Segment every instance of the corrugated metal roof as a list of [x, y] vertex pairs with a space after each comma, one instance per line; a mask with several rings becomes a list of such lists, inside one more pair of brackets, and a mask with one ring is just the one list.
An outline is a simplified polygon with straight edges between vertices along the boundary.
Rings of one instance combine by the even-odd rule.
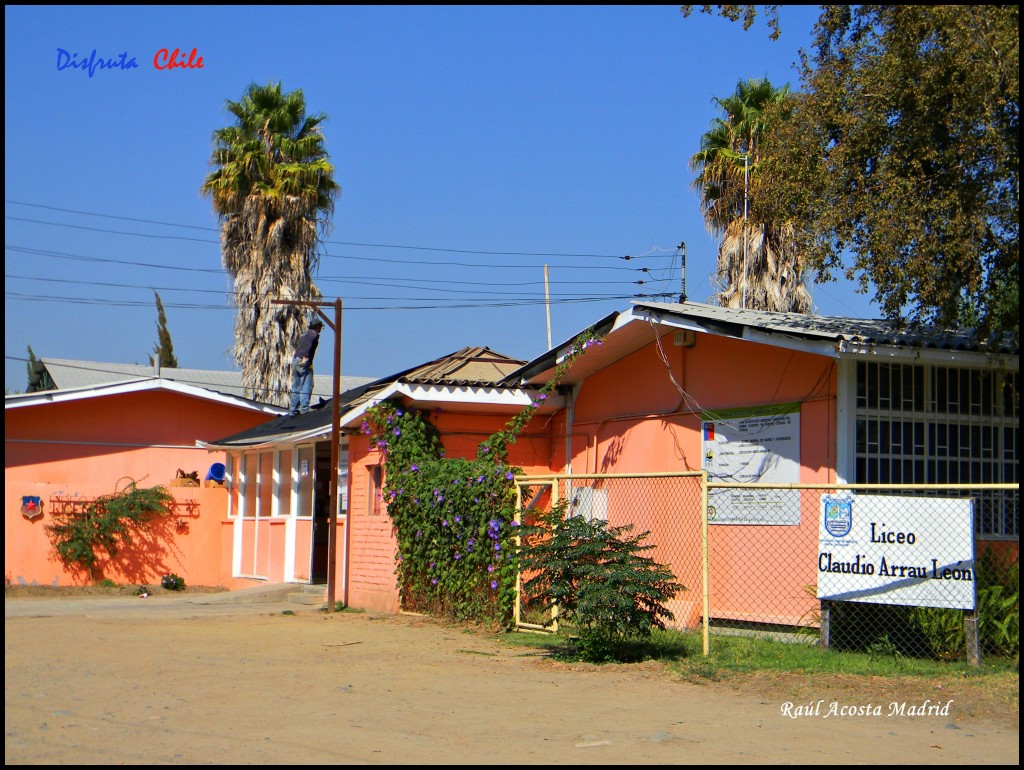
[[[916, 358], [927, 356], [934, 360], [983, 361], [997, 356], [1011, 359], [1019, 354], [1019, 347], [1008, 335], [997, 344], [981, 343], [970, 329], [942, 329], [924, 326], [902, 327], [883, 320], [844, 318], [728, 308], [691, 302], [673, 303], [637, 301], [629, 310], [607, 316], [591, 328], [605, 339], [600, 353], [586, 356], [574, 365], [568, 383], [581, 381], [612, 361], [623, 357], [651, 342], [653, 337], [645, 322], [666, 327], [732, 337], [753, 342], [837, 357], [871, 355]], [[575, 340], [576, 336], [536, 358], [506, 377], [506, 384], [523, 383], [536, 385], [546, 380]]]
[[[340, 400], [340, 410], [343, 414], [366, 404], [395, 383], [401, 383], [476, 388], [512, 388], [499, 383], [503, 378], [523, 365], [523, 361], [500, 354], [486, 347], [467, 347], [432, 361], [378, 380], [359, 384], [349, 389], [343, 389]], [[230, 446], [239, 448], [270, 442], [285, 442], [302, 437], [312, 437], [330, 429], [331, 412], [328, 401], [319, 404], [304, 415], [280, 417], [244, 432], [207, 443], [220, 447]]]
[[722, 324], [722, 331], [728, 331], [729, 325], [763, 330], [767, 332], [844, 342], [856, 345], [881, 345], [913, 348], [987, 352], [1007, 355], [1019, 353], [1019, 346], [1008, 336], [992, 343], [981, 342], [972, 329], [945, 329], [933, 326], [900, 326], [884, 320], [847, 318], [729, 308], [690, 302], [681, 303], [635, 302], [634, 307], [651, 309], [697, 320], [706, 325]]
[[422, 365], [406, 372], [399, 376], [396, 381], [415, 383], [473, 386], [493, 385], [500, 382], [503, 378], [523, 365], [524, 361], [511, 358], [495, 352], [486, 347], [467, 347], [436, 360]]
[[[41, 358], [41, 362], [58, 390], [86, 388], [149, 377], [170, 380], [241, 398], [245, 398], [241, 372], [162, 367], [159, 371], [153, 366], [132, 365], [48, 358]], [[333, 375], [314, 375], [314, 396], [330, 397], [333, 387]], [[343, 375], [341, 379], [341, 392], [375, 381], [375, 378]]]

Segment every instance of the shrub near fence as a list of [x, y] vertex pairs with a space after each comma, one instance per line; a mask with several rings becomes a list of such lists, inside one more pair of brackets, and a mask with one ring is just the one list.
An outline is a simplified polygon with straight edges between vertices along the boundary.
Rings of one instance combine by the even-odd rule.
[[[571, 513], [607, 521], [610, 526], [633, 525], [636, 532], [650, 531], [651, 558], [670, 567], [676, 581], [687, 587], [666, 604], [675, 617], [668, 626], [681, 632], [703, 629], [706, 602], [709, 634], [761, 634], [794, 641], [816, 642], [821, 638], [821, 606], [828, 608], [827, 642], [832, 649], [947, 659], [967, 658], [970, 623], [965, 623], [965, 612], [935, 586], [962, 591], [965, 570], [977, 592], [977, 634], [982, 654], [1012, 656], [1019, 650], [1019, 580], [1017, 542], [1003, 542], [998, 552], [985, 542], [977, 543], [975, 559], [967, 565], [948, 564], [930, 557], [918, 565], [905, 558], [907, 543], [883, 542], [900, 534], [888, 526], [909, 498], [920, 506], [915, 541], [950, 546], [972, 528], [970, 519], [953, 522], [933, 515], [934, 501], [967, 498], [1002, 501], [1004, 516], [1018, 517], [1019, 491], [1015, 485], [879, 486], [857, 485], [749, 485], [707, 483], [702, 473], [679, 474], [591, 475], [518, 478], [516, 483], [535, 492], [529, 514], [560, 500], [568, 500]], [[884, 589], [859, 589], [854, 584], [841, 599], [821, 604], [818, 589], [824, 563], [818, 544], [824, 497], [855, 500], [854, 510], [866, 509], [868, 499], [874, 500], [876, 543], [871, 551], [870, 521], [862, 549], [864, 566], [871, 560], [876, 576], [900, 589], [892, 596]], [[530, 616], [529, 597], [519, 596], [520, 626], [538, 627], [538, 618]], [[932, 592], [924, 606], [914, 605], [914, 595], [923, 585]], [[879, 576], [882, 555], [889, 575]], [[710, 515], [706, 525], [702, 516], [706, 505]], [[942, 580], [942, 569], [950, 570], [949, 579]], [[922, 577], [910, 568], [926, 568]]]

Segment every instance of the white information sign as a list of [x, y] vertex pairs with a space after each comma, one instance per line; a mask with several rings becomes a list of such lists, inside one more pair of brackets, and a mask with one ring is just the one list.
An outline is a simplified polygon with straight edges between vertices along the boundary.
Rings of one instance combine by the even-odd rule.
[[[799, 403], [785, 404], [702, 414], [702, 462], [711, 482], [722, 482], [795, 484], [800, 481], [799, 444]], [[786, 489], [759, 489], [709, 489], [709, 524], [800, 525], [799, 491]]]
[[973, 610], [976, 601], [972, 502], [968, 499], [849, 495], [845, 496], [823, 496], [819, 526], [818, 579], [817, 595], [820, 599]]

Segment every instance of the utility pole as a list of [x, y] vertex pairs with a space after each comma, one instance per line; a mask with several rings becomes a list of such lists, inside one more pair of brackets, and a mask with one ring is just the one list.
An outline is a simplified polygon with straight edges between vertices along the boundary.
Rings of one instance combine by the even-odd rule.
[[551, 350], [552, 346], [551, 328], [550, 305], [548, 274], [548, 265], [545, 263], [544, 270], [545, 296], [546, 317], [547, 325], [547, 342], [548, 350]]
[[685, 274], [686, 268], [686, 246], [685, 242], [681, 242], [678, 246], [681, 252], [681, 291], [679, 301], [681, 303], [685, 303], [687, 299], [686, 290], [686, 278]]
[[[337, 547], [337, 518], [340, 502], [338, 483], [340, 456], [340, 394], [342, 301], [339, 297], [333, 302], [293, 300], [272, 300], [271, 305], [289, 305], [315, 308], [317, 313], [334, 334], [334, 362], [332, 400], [330, 507], [328, 538], [327, 594], [327, 612], [335, 612]], [[348, 574], [350, 531], [350, 516], [345, 521], [345, 577], [342, 604], [348, 606]], [[334, 306], [334, 318], [333, 322], [320, 308]]]
[[744, 208], [743, 231], [743, 271], [742, 280], [743, 284], [742, 293], [742, 306], [745, 310], [746, 304], [747, 282], [747, 262], [748, 240], [747, 230], [748, 208], [748, 171], [749, 149], [744, 154]]

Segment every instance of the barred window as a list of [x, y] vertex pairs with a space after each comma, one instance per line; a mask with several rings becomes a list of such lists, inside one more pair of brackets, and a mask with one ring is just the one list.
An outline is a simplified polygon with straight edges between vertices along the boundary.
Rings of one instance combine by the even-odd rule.
[[[856, 479], [857, 483], [955, 484], [1019, 483], [1017, 446], [1019, 425], [1018, 373], [991, 369], [971, 369], [918, 364], [886, 363], [859, 361], [857, 365], [856, 428]], [[975, 498], [976, 533], [981, 537], [1019, 538], [1019, 491], [988, 490], [966, 494]]]

